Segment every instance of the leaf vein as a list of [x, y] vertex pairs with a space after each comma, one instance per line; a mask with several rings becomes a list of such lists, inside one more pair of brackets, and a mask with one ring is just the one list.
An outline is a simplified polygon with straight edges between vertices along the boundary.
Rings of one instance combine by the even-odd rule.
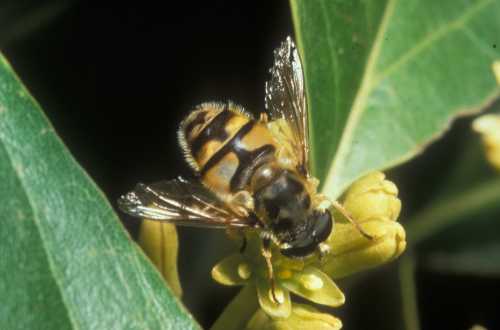
[[[27, 192], [26, 185], [23, 180], [23, 175], [18, 174], [18, 167], [17, 163], [8, 148], [5, 147], [5, 145], [0, 143], [0, 148], [2, 148], [7, 156], [12, 169], [13, 169], [16, 174], [15, 178], [21, 187], [23, 193], [28, 203], [33, 215], [33, 221], [40, 237], [41, 242], [46, 259], [50, 270], [53, 275], [53, 279], [57, 287], [63, 304], [66, 308], [68, 319], [71, 323], [73, 329], [80, 329], [81, 325], [78, 323], [76, 318], [72, 314], [69, 303], [66, 299], [61, 288], [62, 288], [62, 284], [57, 275], [58, 273], [55, 266], [53, 261], [48, 252], [48, 248], [45, 242], [46, 242], [44, 234], [39, 221], [38, 209], [33, 205], [35, 205], [31, 197]], [[3, 141], [4, 136], [2, 135], [0, 138], [0, 142]], [[2, 58], [0, 55], [0, 59]]]
[[391, 74], [406, 63], [409, 62], [418, 55], [423, 52], [436, 42], [443, 38], [455, 30], [458, 30], [464, 27], [467, 22], [493, 2], [493, 0], [486, 0], [475, 3], [477, 4], [466, 11], [456, 19], [445, 24], [440, 28], [427, 35], [417, 44], [402, 55], [391, 65], [377, 76], [374, 79], [372, 86], [377, 85], [382, 80]]
[[[340, 84], [339, 77], [339, 66], [338, 59], [335, 55], [336, 50], [332, 42], [331, 38], [327, 35], [327, 43], [329, 51], [330, 59], [333, 67], [334, 73], [333, 75], [335, 87], [333, 93], [338, 90]], [[332, 27], [330, 23], [329, 17], [327, 15], [327, 9], [324, 1], [319, 2], [321, 3], [322, 13], [327, 31], [332, 31]], [[334, 120], [333, 125], [332, 131], [335, 132], [339, 129], [338, 124], [338, 120]], [[335, 96], [335, 104], [334, 109], [339, 109], [339, 98]], [[317, 167], [317, 164], [314, 165]]]
[[372, 86], [372, 80], [376, 63], [380, 52], [381, 46], [386, 30], [395, 8], [397, 0], [388, 0], [384, 10], [381, 22], [370, 53], [367, 60], [365, 73], [362, 79], [361, 85], [355, 98], [346, 124], [344, 132], [341, 138], [337, 152], [334, 157], [332, 165], [328, 172], [323, 190], [324, 193], [329, 195], [334, 198], [345, 188], [343, 187], [335, 187], [335, 178], [342, 172], [343, 162], [349, 151], [349, 147], [352, 142], [354, 131], [359, 121], [364, 110], [366, 101]]
[[497, 59], [498, 55], [495, 51], [481, 40], [476, 33], [466, 26], [463, 26], [461, 29], [463, 30], [465, 35], [475, 44], [476, 44], [479, 50], [484, 54], [489, 57], [493, 59]]

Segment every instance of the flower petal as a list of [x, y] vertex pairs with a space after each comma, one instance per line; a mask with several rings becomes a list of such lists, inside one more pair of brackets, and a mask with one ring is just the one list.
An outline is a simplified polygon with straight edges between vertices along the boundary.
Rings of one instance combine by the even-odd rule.
[[178, 238], [176, 229], [174, 225], [168, 223], [144, 219], [141, 224], [138, 240], [139, 244], [147, 256], [160, 272], [170, 288], [176, 296], [180, 297], [182, 294], [182, 290], [179, 278], [177, 266], [178, 248]]
[[400, 255], [406, 247], [405, 234], [404, 228], [397, 222], [386, 220], [374, 220], [363, 223], [363, 228], [369, 233], [373, 233], [377, 226], [379, 231], [385, 234], [381, 236], [375, 236], [375, 239], [371, 241], [361, 237], [356, 237], [358, 231], [348, 224], [343, 225], [352, 227], [351, 232], [353, 237], [351, 242], [347, 242], [348, 238], [347, 232], [337, 240], [334, 234], [329, 242], [332, 247], [332, 255], [322, 267], [323, 271], [333, 278], [340, 278], [362, 270], [368, 269], [381, 264], [391, 261]]
[[375, 219], [373, 220], [367, 221], [360, 225], [364, 231], [370, 234], [375, 240], [371, 240], [367, 238], [356, 228], [351, 224], [342, 222], [336, 223], [334, 232], [330, 236], [327, 241], [327, 243], [331, 248], [331, 255], [336, 256], [356, 250], [359, 250], [368, 247], [378, 240], [384, 238], [391, 229], [395, 222], [384, 220]]
[[492, 69], [498, 85], [500, 85], [500, 60], [495, 60], [492, 65]]
[[380, 172], [374, 172], [356, 181], [349, 189], [346, 194], [343, 205], [350, 213], [355, 220], [359, 223], [366, 221], [373, 218], [386, 218], [395, 221], [399, 216], [401, 209], [401, 202], [398, 198], [398, 189], [394, 183], [385, 179], [385, 175]]
[[488, 115], [483, 115], [475, 119], [472, 124], [473, 129], [480, 134], [485, 152], [488, 160], [496, 169], [500, 170], [500, 114], [486, 114]]
[[241, 285], [246, 283], [252, 274], [252, 269], [243, 255], [238, 253], [239, 254], [234, 254], [227, 257], [213, 267], [211, 274], [213, 279], [218, 282], [224, 285]]
[[294, 275], [291, 279], [282, 281], [283, 286], [292, 292], [316, 303], [336, 307], [345, 303], [345, 296], [329, 276], [318, 269], [309, 265], [301, 272], [294, 273]]
[[291, 303], [290, 294], [288, 290], [284, 289], [279, 282], [275, 282], [275, 292], [276, 296], [280, 303], [275, 302], [272, 295], [271, 285], [269, 279], [263, 279], [259, 278], [256, 282], [257, 288], [257, 292], [260, 306], [267, 314], [273, 317], [282, 318], [286, 318], [290, 316], [291, 310]]
[[316, 309], [310, 306], [299, 304], [293, 304], [292, 308], [292, 312], [289, 318], [283, 319], [282, 318], [274, 319], [270, 317], [260, 309], [254, 315], [247, 324], [247, 330], [301, 330], [305, 329], [326, 330], [337, 330], [341, 329], [342, 325], [341, 321], [337, 318], [331, 315], [317, 311]]

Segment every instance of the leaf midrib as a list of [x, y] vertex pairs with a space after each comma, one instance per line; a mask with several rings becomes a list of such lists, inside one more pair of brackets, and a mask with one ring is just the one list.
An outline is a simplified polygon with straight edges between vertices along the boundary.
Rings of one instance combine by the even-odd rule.
[[493, 2], [493, 0], [484, 0], [477, 3], [472, 7], [457, 18], [445, 24], [438, 29], [427, 35], [418, 43], [404, 54], [396, 61], [383, 71], [376, 75], [372, 84], [372, 86], [378, 85], [380, 81], [389, 76], [395, 71], [420, 53], [424, 51], [435, 42], [445, 36], [452, 31], [460, 29], [464, 27], [466, 23], [487, 6]]
[[[334, 177], [337, 172], [340, 172], [343, 165], [343, 161], [348, 153], [348, 149], [352, 140], [354, 131], [365, 108], [365, 103], [371, 89], [375, 66], [379, 55], [383, 38], [389, 21], [394, 9], [397, 0], [389, 0], [386, 5], [378, 32], [377, 33], [372, 49], [366, 63], [366, 69], [359, 89], [354, 101], [345, 127], [339, 143], [338, 148], [326, 177], [323, 192], [326, 194], [336, 189], [333, 189], [335, 184]], [[343, 191], [343, 187], [340, 188], [336, 191]], [[329, 196], [336, 199], [339, 196]]]
[[[397, 0], [389, 0], [385, 8], [382, 20], [370, 54], [368, 58], [365, 73], [351, 110], [337, 150], [326, 178], [323, 190], [326, 193], [334, 191], [338, 194], [342, 193], [348, 182], [342, 183], [342, 187], [335, 188], [335, 176], [343, 170], [344, 161], [349, 151], [355, 130], [363, 112], [366, 108], [366, 101], [373, 87], [400, 67], [425, 50], [437, 41], [447, 35], [452, 31], [462, 28], [465, 24], [494, 1], [492, 0], [485, 0], [478, 2], [471, 8], [463, 13], [457, 18], [440, 27], [439, 29], [426, 36], [417, 44], [405, 53], [395, 62], [382, 72], [375, 75], [375, 68], [388, 23], [391, 17]], [[410, 156], [418, 153], [418, 148], [410, 151]], [[400, 162], [391, 162], [393, 166]], [[408, 159], [407, 155], [401, 159]], [[331, 196], [335, 198], [339, 196]]]
[[[339, 72], [339, 64], [337, 56], [335, 56], [336, 51], [331, 39], [327, 36], [326, 40], [327, 44], [327, 48], [329, 49], [329, 56], [332, 66], [333, 72]], [[328, 31], [332, 31], [331, 23], [329, 18], [327, 15], [327, 8], [324, 1], [320, 1], [321, 7], [321, 11], [326, 29]], [[340, 74], [334, 74], [333, 77], [334, 91], [338, 91], [340, 84], [340, 80], [339, 82]], [[339, 128], [339, 121], [334, 119], [333, 124], [332, 131], [336, 133]], [[335, 104], [332, 109], [339, 109], [339, 102], [340, 98], [335, 96], [334, 100]], [[318, 165], [315, 161], [315, 167], [313, 173], [317, 173], [317, 169]]]

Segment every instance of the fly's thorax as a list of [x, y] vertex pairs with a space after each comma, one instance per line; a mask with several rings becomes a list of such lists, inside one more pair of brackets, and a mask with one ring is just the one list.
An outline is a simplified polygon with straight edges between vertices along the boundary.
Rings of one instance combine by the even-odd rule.
[[270, 163], [263, 166], [256, 171], [256, 175], [253, 180], [255, 184], [259, 183], [260, 187], [254, 192], [255, 206], [256, 212], [273, 234], [275, 241], [280, 247], [283, 254], [289, 257], [298, 258], [305, 257], [315, 252], [319, 244], [327, 239], [332, 230], [333, 222], [329, 210], [317, 210], [312, 206], [311, 195], [307, 182], [296, 172], [284, 169], [276, 168], [275, 164]]
[[268, 186], [282, 173], [283, 169], [278, 165], [277, 161], [273, 159], [273, 160], [264, 163], [258, 167], [256, 169], [250, 181], [250, 191], [256, 192], [263, 191], [264, 187]]
[[310, 211], [311, 203], [311, 197], [298, 176], [293, 172], [276, 167], [273, 163], [262, 166], [257, 172], [253, 180], [253, 185], [257, 188], [254, 193], [255, 206], [256, 213], [261, 216], [266, 224], [280, 241], [290, 241], [299, 229], [306, 226], [306, 220]]

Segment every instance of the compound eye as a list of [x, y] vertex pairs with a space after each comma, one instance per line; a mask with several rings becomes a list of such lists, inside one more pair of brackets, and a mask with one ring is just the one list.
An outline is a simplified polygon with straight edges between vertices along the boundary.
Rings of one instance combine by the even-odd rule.
[[333, 228], [333, 224], [332, 217], [330, 211], [326, 210], [321, 212], [315, 210], [312, 216], [314, 219], [312, 220], [314, 224], [312, 234], [315, 239], [315, 242], [319, 243], [324, 241], [328, 238], [331, 233]]
[[318, 243], [314, 241], [315, 240], [311, 237], [307, 239], [307, 240], [299, 242], [294, 242], [290, 248], [280, 250], [281, 254], [287, 257], [292, 258], [301, 258], [306, 257], [314, 253], [318, 245]]
[[292, 258], [301, 258], [309, 256], [315, 252], [319, 244], [327, 239], [331, 233], [333, 228], [333, 223], [331, 213], [327, 210], [323, 211], [314, 211], [312, 215], [308, 218], [308, 222], [311, 223], [307, 235], [290, 243], [290, 247], [286, 249], [282, 249], [280, 252], [285, 256]]

